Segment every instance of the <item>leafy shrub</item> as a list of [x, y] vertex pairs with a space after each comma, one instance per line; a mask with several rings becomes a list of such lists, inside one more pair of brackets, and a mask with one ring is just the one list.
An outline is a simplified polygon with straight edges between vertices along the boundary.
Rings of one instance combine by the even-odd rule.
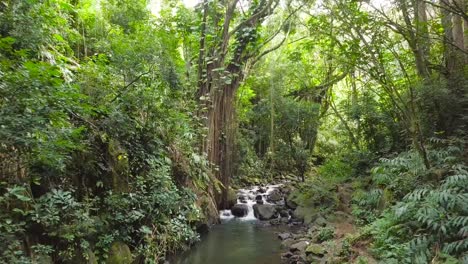
[[323, 227], [318, 230], [318, 234], [317, 238], [319, 242], [327, 241], [333, 239], [335, 235], [335, 231], [334, 228], [330, 227]]
[[387, 204], [383, 213], [369, 226], [374, 238], [373, 249], [380, 258], [397, 263], [426, 263], [436, 260], [443, 261], [454, 257], [462, 261], [467, 261], [468, 243], [467, 237], [468, 231], [468, 169], [459, 159], [461, 152], [459, 147], [449, 145], [448, 147], [430, 150], [432, 168], [428, 170], [424, 168], [417, 156], [411, 152], [403, 153], [394, 159], [382, 160], [381, 165], [374, 168], [373, 173], [374, 185], [381, 186], [366, 193], [355, 193], [355, 202], [366, 210], [374, 210], [385, 197], [385, 192], [391, 190], [395, 197], [399, 201], [390, 206]]
[[319, 175], [325, 179], [329, 181], [342, 182], [351, 177], [354, 173], [353, 167], [348, 163], [346, 163], [340, 159], [336, 157], [327, 160], [323, 165], [319, 167], [318, 172]]

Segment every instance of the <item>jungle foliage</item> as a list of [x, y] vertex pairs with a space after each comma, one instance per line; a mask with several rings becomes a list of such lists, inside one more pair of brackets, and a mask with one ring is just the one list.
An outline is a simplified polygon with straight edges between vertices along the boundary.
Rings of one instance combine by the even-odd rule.
[[[467, 136], [468, 112], [468, 21], [466, 0], [414, 1], [276, 0], [228, 1], [202, 0], [189, 7], [185, 1], [109, 0], [50, 0], [0, 1], [0, 249], [0, 263], [98, 263], [113, 260], [113, 249], [128, 249], [134, 263], [160, 263], [169, 254], [189, 246], [198, 239], [197, 226], [216, 223], [219, 209], [227, 206], [227, 192], [232, 184], [246, 185], [279, 180], [300, 181], [296, 201], [305, 208], [315, 206], [325, 214], [342, 205], [337, 191], [343, 186], [352, 186], [353, 215], [362, 227], [362, 237], [368, 239], [374, 258], [386, 263], [459, 263], [467, 260], [468, 242]], [[334, 236], [334, 230], [323, 229], [320, 240], [326, 241]]]

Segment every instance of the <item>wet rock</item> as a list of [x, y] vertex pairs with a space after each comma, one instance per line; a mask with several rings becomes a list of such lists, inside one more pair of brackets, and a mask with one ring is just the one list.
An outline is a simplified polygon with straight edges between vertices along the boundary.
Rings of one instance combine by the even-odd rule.
[[256, 195], [255, 199], [258, 204], [259, 201], [263, 202], [263, 196], [261, 195]]
[[269, 220], [273, 218], [276, 218], [277, 214], [276, 209], [273, 205], [267, 204], [255, 204], [253, 207], [255, 217], [261, 220]]
[[233, 206], [237, 203], [237, 195], [234, 189], [230, 188], [228, 190], [227, 199], [227, 203], [228, 207], [226, 208], [229, 208]]
[[306, 257], [302, 255], [294, 255], [290, 257], [286, 263], [291, 264], [305, 264], [306, 262]]
[[290, 233], [280, 233], [279, 235], [278, 233], [278, 238], [282, 240], [285, 240], [292, 237], [292, 234]]
[[288, 211], [283, 209], [284, 210], [280, 210], [279, 213], [281, 217], [289, 217], [289, 215]]
[[261, 187], [258, 189], [258, 193], [263, 194], [261, 193], [266, 193], [267, 189], [265, 187]]
[[242, 196], [239, 196], [238, 200], [242, 203], [247, 203], [247, 197], [244, 195], [240, 195]]
[[272, 203], [276, 203], [282, 200], [283, 200], [283, 196], [281, 194], [279, 190], [276, 189], [274, 190], [268, 195], [267, 200], [268, 201]]
[[292, 218], [296, 220], [302, 220], [303, 222], [304, 218], [301, 208], [297, 208], [293, 211], [292, 216]]
[[323, 257], [326, 253], [326, 251], [324, 247], [319, 244], [309, 244], [305, 250], [306, 254], [309, 255], [311, 254], [318, 257]]
[[291, 258], [293, 255], [293, 253], [292, 253], [288, 251], [288, 252], [282, 254], [281, 257], [284, 258]]
[[[198, 225], [197, 223], [196, 229], [197, 233], [201, 234], [205, 234], [208, 233], [210, 228], [208, 224], [206, 223], [199, 223]], [[224, 212], [223, 214], [225, 217], [227, 213], [229, 217], [229, 213], [228, 212]]]
[[285, 203], [287, 207], [294, 210], [295, 209], [298, 207], [297, 203], [293, 201], [291, 196], [289, 196], [285, 199]]
[[289, 195], [290, 194], [292, 190], [290, 186], [284, 185], [279, 187], [280, 192], [281, 192], [286, 195]]
[[273, 225], [280, 225], [281, 224], [280, 219], [276, 218], [278, 219], [274, 219], [270, 220], [270, 224]]
[[232, 216], [233, 215], [237, 217], [243, 217], [247, 215], [248, 213], [248, 206], [244, 204], [235, 204], [231, 209]]
[[288, 224], [289, 222], [289, 218], [287, 217], [284, 217], [280, 218], [281, 225], [282, 224]]
[[304, 252], [307, 247], [309, 244], [309, 242], [307, 241], [301, 241], [296, 243], [295, 243], [291, 245], [289, 249], [291, 252], [295, 252], [299, 251], [300, 252]]
[[281, 247], [284, 248], [289, 249], [291, 245], [295, 243], [296, 242], [295, 240], [291, 238], [286, 238], [288, 239], [283, 240], [281, 244]]

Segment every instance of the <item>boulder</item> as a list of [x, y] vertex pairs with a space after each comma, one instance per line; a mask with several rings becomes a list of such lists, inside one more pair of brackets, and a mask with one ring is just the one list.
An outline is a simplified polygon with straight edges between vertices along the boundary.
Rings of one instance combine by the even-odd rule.
[[291, 245], [295, 243], [296, 242], [295, 240], [291, 238], [288, 238], [284, 240], [281, 243], [281, 248], [289, 249]]
[[281, 217], [289, 217], [289, 214], [287, 210], [280, 210], [279, 213]]
[[[314, 263], [312, 264], [319, 263], [326, 263], [328, 264], [328, 262], [323, 262], [325, 261], [321, 258], [313, 255], [307, 255], [306, 257], [307, 263]], [[348, 263], [346, 262], [340, 262], [340, 264], [343, 263]]]
[[235, 190], [231, 188], [228, 189], [227, 198], [227, 203], [228, 207], [226, 208], [229, 208], [233, 206], [237, 203], [237, 195]]
[[278, 238], [282, 240], [287, 240], [285, 239], [291, 238], [292, 234], [291, 236], [291, 233], [280, 233], [279, 235], [278, 233]]
[[292, 244], [289, 249], [292, 252], [304, 252], [308, 246], [309, 244], [309, 242], [304, 240], [305, 241], [302, 241]]
[[265, 187], [261, 187], [258, 189], [258, 193], [262, 193], [260, 194], [265, 193], [266, 193], [267, 189]]
[[262, 201], [263, 203], [263, 199], [262, 195], [256, 195], [255, 199], [258, 203], [258, 201]]
[[309, 255], [311, 254], [318, 257], [323, 257], [326, 253], [326, 251], [324, 247], [319, 244], [309, 244], [305, 250], [306, 254]]
[[274, 205], [266, 204], [255, 204], [253, 207], [255, 217], [261, 220], [269, 220], [277, 217], [277, 214], [276, 209]]
[[275, 226], [276, 225], [280, 225], [281, 223], [279, 218], [274, 218], [276, 219], [273, 219], [269, 221], [271, 225]]
[[238, 200], [242, 203], [247, 203], [247, 197], [244, 195], [240, 195], [242, 196], [239, 196]]
[[[196, 225], [196, 229], [197, 233], [201, 234], [205, 234], [208, 233], [210, 228], [208, 224], [206, 223], [201, 223], [201, 222]], [[227, 216], [229, 216], [229, 212], [224, 212], [223, 215], [226, 216], [226, 213], [228, 214]]]
[[282, 254], [281, 257], [284, 258], [290, 258], [294, 255], [292, 253], [288, 251], [288, 252]]
[[286, 185], [284, 185], [280, 187], [279, 190], [284, 194], [289, 195], [291, 192], [291, 187]]
[[247, 215], [248, 213], [248, 206], [245, 204], [235, 204], [231, 209], [231, 214], [237, 217], [243, 217]]
[[274, 190], [269, 194], [268, 195], [267, 199], [269, 202], [276, 203], [284, 199], [283, 198], [283, 197], [280, 191], [276, 189]]
[[327, 225], [327, 222], [324, 217], [323, 217], [319, 215], [315, 221], [314, 222], [315, 225], [323, 227]]
[[106, 262], [108, 264], [128, 264], [132, 263], [132, 256], [129, 246], [122, 242], [114, 242], [111, 247], [108, 253], [108, 258]]
[[288, 208], [293, 209], [293, 210], [297, 208], [298, 204], [297, 206], [297, 203], [292, 200], [292, 197], [289, 196], [289, 197], [285, 199], [285, 203]]
[[257, 204], [264, 204], [263, 198], [262, 195], [257, 195], [255, 198]]

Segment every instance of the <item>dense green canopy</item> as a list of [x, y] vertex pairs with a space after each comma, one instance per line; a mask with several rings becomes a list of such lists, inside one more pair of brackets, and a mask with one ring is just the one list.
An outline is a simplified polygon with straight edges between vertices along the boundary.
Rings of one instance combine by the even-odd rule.
[[[305, 206], [318, 197], [331, 197], [344, 183], [353, 185], [353, 213], [362, 228], [362, 237], [374, 258], [387, 263], [461, 263], [468, 260], [468, 171], [467, 165], [468, 83], [468, 0], [377, 0], [361, 1], [339, 0], [203, 0], [199, 2], [130, 0], [7, 0], [0, 3], [0, 249], [0, 262], [5, 263], [82, 263], [109, 259], [117, 242], [128, 246], [135, 262], [161, 263], [169, 253], [186, 248], [197, 241], [199, 227], [218, 222], [218, 209], [229, 208], [231, 188], [289, 179], [298, 180], [298, 203]], [[322, 210], [333, 210], [332, 204]]]

